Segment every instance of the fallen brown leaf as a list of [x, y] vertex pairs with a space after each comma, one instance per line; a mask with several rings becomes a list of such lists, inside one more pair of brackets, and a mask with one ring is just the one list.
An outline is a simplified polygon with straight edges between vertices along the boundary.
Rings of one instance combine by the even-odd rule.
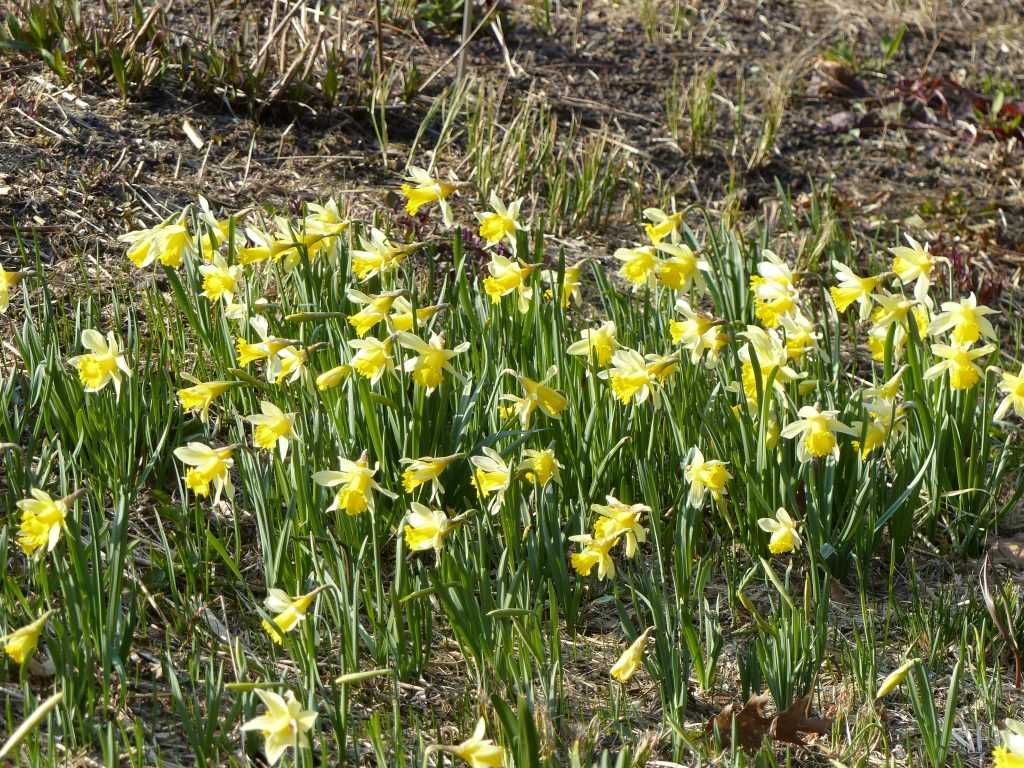
[[795, 744], [802, 744], [806, 743], [800, 733], [812, 733], [824, 735], [830, 735], [832, 728], [832, 719], [809, 716], [810, 696], [805, 696], [795, 700], [785, 711], [777, 715], [772, 721], [769, 732], [775, 739]]
[[802, 734], [811, 733], [825, 735], [831, 734], [832, 719], [810, 716], [809, 712], [810, 696], [805, 696], [796, 700], [783, 712], [771, 718], [764, 715], [764, 706], [770, 699], [770, 694], [752, 695], [737, 713], [733, 704], [728, 705], [706, 725], [707, 734], [713, 733], [716, 726], [724, 745], [730, 742], [734, 720], [736, 728], [737, 740], [742, 748], [755, 751], [761, 747], [766, 736], [778, 741], [801, 745], [806, 743]]

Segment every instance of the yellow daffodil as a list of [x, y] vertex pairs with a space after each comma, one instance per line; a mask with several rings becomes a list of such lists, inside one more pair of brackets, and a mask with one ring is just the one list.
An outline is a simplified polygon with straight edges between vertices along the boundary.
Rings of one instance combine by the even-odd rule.
[[377, 275], [386, 275], [395, 270], [416, 247], [416, 244], [404, 244], [392, 242], [381, 230], [371, 227], [369, 239], [364, 236], [360, 237], [360, 249], [353, 249], [350, 253], [352, 271], [360, 281], [366, 281]]
[[274, 372], [274, 380], [276, 384], [289, 383], [296, 383], [306, 372], [309, 353], [309, 348], [302, 348], [292, 345], [288, 345], [278, 351], [276, 358], [271, 361], [270, 370]]
[[231, 304], [234, 298], [234, 294], [241, 279], [242, 273], [241, 267], [233, 265], [229, 266], [220, 254], [214, 254], [211, 263], [199, 265], [199, 271], [203, 277], [202, 283], [203, 289], [202, 295], [212, 302], [222, 301], [226, 304]]
[[621, 684], [625, 684], [632, 678], [642, 665], [644, 653], [650, 636], [655, 628], [649, 627], [624, 651], [610, 669], [610, 676]]
[[380, 340], [372, 338], [351, 340], [347, 342], [349, 347], [356, 350], [355, 356], [351, 359], [350, 364], [354, 371], [374, 384], [382, 377], [384, 373], [394, 368], [394, 363], [391, 357], [392, 340]]
[[46, 551], [50, 552], [56, 547], [62, 530], [67, 530], [66, 519], [70, 497], [54, 500], [43, 490], [33, 487], [30, 492], [32, 498], [19, 500], [16, 505], [21, 512], [21, 518], [18, 536], [18, 544], [27, 556], [31, 556], [45, 547]]
[[797, 309], [790, 313], [780, 318], [780, 324], [784, 332], [786, 345], [787, 355], [790, 360], [799, 360], [807, 351], [815, 348], [820, 335], [817, 331], [814, 322], [807, 318], [801, 310]]
[[256, 227], [246, 227], [245, 232], [246, 238], [249, 244], [240, 248], [238, 252], [238, 259], [240, 264], [247, 265], [270, 260], [276, 261], [282, 258], [289, 257], [293, 258], [297, 253], [296, 243], [287, 225], [279, 227], [279, 231], [272, 233]]
[[319, 485], [329, 488], [338, 487], [333, 503], [326, 511], [343, 510], [348, 516], [356, 516], [369, 509], [372, 513], [375, 509], [374, 492], [379, 493], [393, 500], [397, 495], [382, 488], [373, 478], [379, 467], [369, 467], [367, 454], [365, 451], [356, 462], [341, 457], [338, 470], [319, 471], [314, 474], [313, 479]]
[[546, 486], [552, 479], [557, 483], [561, 482], [559, 470], [563, 468], [552, 449], [525, 449], [518, 470], [523, 473], [527, 481], [542, 487]]
[[951, 346], [943, 344], [933, 344], [930, 351], [942, 361], [926, 369], [924, 376], [926, 380], [938, 378], [948, 371], [950, 386], [954, 389], [965, 390], [974, 387], [982, 376], [984, 372], [975, 361], [990, 354], [996, 347], [990, 343], [974, 349], [968, 346]]
[[211, 482], [214, 487], [213, 502], [217, 503], [224, 491], [229, 496], [233, 495], [234, 490], [231, 480], [230, 471], [233, 464], [233, 447], [214, 448], [198, 442], [190, 442], [185, 446], [174, 449], [174, 455], [188, 467], [185, 479], [186, 487], [198, 496], [209, 496]]
[[714, 318], [694, 310], [684, 298], [676, 300], [675, 309], [686, 318], [682, 321], [670, 320], [670, 334], [673, 345], [680, 345], [690, 353], [690, 362], [697, 365], [707, 351], [706, 365], [712, 366], [717, 362], [721, 351], [727, 343], [720, 325]]
[[857, 440], [853, 441], [854, 447], [859, 450], [862, 459], [866, 459], [874, 450], [883, 446], [885, 442], [893, 432], [896, 425], [896, 421], [903, 409], [892, 400], [877, 398], [873, 399], [864, 399], [864, 406], [869, 418], [866, 422], [856, 422], [851, 425], [855, 433], [864, 435], [863, 442]]
[[860, 277], [851, 268], [839, 261], [832, 261], [833, 267], [836, 273], [837, 285], [830, 288], [830, 295], [838, 313], [843, 314], [853, 302], [857, 302], [860, 307], [860, 319], [865, 322], [868, 318], [873, 304], [872, 295], [881, 280], [881, 276]]
[[[566, 266], [562, 274], [562, 282], [560, 294], [560, 304], [563, 309], [568, 309], [574, 300], [578, 305], [582, 300], [582, 268], [589, 259], [583, 259], [574, 264]], [[544, 283], [551, 286], [547, 291], [552, 294], [559, 281], [559, 275], [557, 270], [541, 270], [541, 278]]]
[[452, 522], [443, 511], [431, 509], [424, 505], [414, 501], [410, 503], [411, 512], [407, 515], [404, 530], [405, 542], [410, 551], [424, 551], [432, 549], [439, 555], [443, 547], [445, 538], [452, 529]]
[[863, 391], [863, 400], [876, 399], [890, 401], [895, 400], [899, 395], [902, 378], [908, 368], [905, 366], [899, 369], [892, 377], [880, 386], [866, 389]]
[[660, 243], [655, 247], [659, 252], [667, 254], [667, 258], [660, 259], [657, 269], [657, 279], [668, 288], [678, 291], [688, 291], [692, 285], [703, 285], [702, 271], [706, 271], [710, 268], [706, 261], [700, 260], [686, 244], [678, 244]]
[[247, 416], [246, 420], [255, 427], [253, 441], [256, 446], [265, 450], [272, 450], [277, 446], [282, 460], [286, 459], [290, 441], [295, 438], [294, 427], [296, 413], [286, 413], [273, 403], [268, 401], [260, 401], [261, 414]]
[[244, 723], [240, 728], [244, 731], [256, 730], [261, 732], [265, 740], [264, 751], [269, 765], [274, 766], [289, 748], [296, 749], [310, 745], [307, 734], [314, 726], [317, 716], [317, 712], [304, 710], [291, 691], [287, 691], [285, 697], [271, 691], [257, 688], [255, 692], [262, 701], [266, 709], [265, 713]]
[[619, 538], [623, 538], [625, 554], [629, 558], [634, 557], [639, 543], [646, 542], [646, 530], [640, 523], [642, 513], [652, 511], [649, 506], [642, 504], [627, 505], [608, 494], [605, 505], [591, 504], [591, 510], [599, 515], [594, 525], [594, 537], [598, 540], [613, 540], [617, 542]]
[[776, 512], [774, 518], [758, 518], [758, 526], [764, 531], [770, 534], [769, 550], [773, 555], [777, 555], [792, 552], [803, 544], [797, 529], [798, 525], [784, 508], [780, 507]]
[[[398, 295], [394, 300], [391, 312], [387, 318], [392, 330], [396, 332], [412, 330], [414, 325], [412, 304], [406, 297]], [[417, 307], [415, 311], [415, 324], [423, 325], [429, 321], [436, 313], [442, 309], [442, 305], [431, 305], [423, 307]]]
[[24, 664], [37, 648], [39, 638], [52, 611], [47, 611], [36, 620], [18, 629], [2, 638], [5, 653], [19, 666]]
[[557, 366], [551, 366], [546, 372], [544, 378], [539, 382], [510, 370], [504, 371], [515, 376], [521, 387], [523, 394], [519, 396], [507, 394], [500, 396], [502, 400], [512, 403], [519, 418], [522, 429], [527, 430], [531, 422], [533, 413], [538, 410], [550, 418], [559, 419], [562, 413], [568, 405], [568, 400], [562, 393], [546, 384], [559, 373]]
[[716, 502], [727, 493], [726, 485], [733, 478], [727, 469], [727, 462], [716, 460], [706, 460], [703, 454], [699, 448], [694, 448], [692, 457], [684, 472], [684, 478], [690, 485], [687, 502], [691, 508], [700, 508], [706, 495], [709, 491]]
[[352, 367], [347, 364], [341, 364], [330, 369], [320, 374], [316, 377], [315, 384], [320, 391], [326, 391], [339, 385], [346, 380], [351, 373]]
[[260, 338], [260, 342], [250, 342], [241, 337], [237, 337], [235, 341], [237, 362], [240, 367], [246, 367], [256, 361], [263, 360], [266, 365], [267, 380], [273, 383], [279, 370], [278, 359], [278, 353], [292, 342], [287, 339], [282, 339], [270, 336], [266, 318], [258, 315], [251, 318], [249, 324]]
[[442, 213], [443, 222], [447, 228], [453, 224], [453, 214], [447, 199], [457, 188], [457, 184], [450, 181], [443, 181], [432, 177], [427, 170], [411, 165], [408, 169], [407, 183], [402, 184], [401, 192], [406, 199], [405, 211], [411, 216], [415, 216], [421, 207], [434, 202], [438, 203]]
[[399, 332], [396, 337], [401, 346], [414, 352], [415, 356], [408, 359], [403, 363], [403, 370], [410, 374], [415, 384], [425, 389], [428, 395], [440, 386], [445, 371], [460, 379], [460, 374], [451, 366], [451, 360], [469, 348], [469, 342], [463, 342], [451, 349], [444, 348], [444, 337], [436, 333], [431, 335], [429, 342], [425, 342], [419, 337], [407, 332]]
[[799, 438], [797, 445], [797, 454], [800, 461], [804, 462], [831, 455], [837, 461], [839, 457], [839, 447], [836, 437], [837, 433], [856, 435], [857, 431], [835, 419], [839, 411], [831, 410], [820, 411], [815, 405], [808, 405], [800, 408], [798, 412], [799, 419], [785, 426], [781, 432], [781, 436], [788, 439]]
[[355, 330], [359, 337], [364, 336], [378, 324], [386, 319], [398, 295], [397, 293], [386, 293], [375, 296], [370, 296], [358, 290], [351, 289], [346, 293], [349, 301], [362, 306], [361, 310], [347, 317], [347, 321]]
[[1019, 374], [1015, 375], [1004, 371], [1000, 373], [1000, 380], [998, 387], [1000, 391], [1006, 393], [995, 412], [994, 419], [999, 420], [1004, 419], [1012, 408], [1015, 414], [1020, 418], [1024, 418], [1024, 365], [1022, 365]]
[[145, 268], [157, 260], [165, 267], [175, 269], [181, 266], [185, 249], [189, 246], [190, 239], [189, 234], [180, 216], [177, 221], [168, 220], [152, 228], [129, 232], [119, 236], [117, 240], [130, 244], [127, 253], [129, 259], [139, 268]]
[[649, 367], [648, 362], [639, 352], [624, 347], [614, 352], [611, 362], [613, 368], [599, 372], [599, 378], [608, 379], [615, 397], [626, 406], [633, 402], [641, 404], [651, 397], [657, 407], [659, 403], [658, 378]]
[[582, 338], [568, 346], [565, 351], [570, 355], [586, 356], [599, 366], [607, 366], [611, 361], [616, 345], [616, 327], [614, 322], [606, 321], [596, 328], [583, 330], [581, 334]]
[[653, 287], [660, 263], [654, 246], [638, 246], [630, 248], [618, 248], [614, 253], [614, 258], [624, 263], [620, 269], [620, 275], [632, 285], [635, 290], [644, 286], [649, 286]]
[[935, 335], [950, 331], [953, 344], [964, 346], [973, 344], [983, 338], [993, 340], [997, 338], [995, 330], [986, 316], [997, 312], [983, 305], [978, 305], [975, 295], [971, 293], [968, 297], [956, 302], [951, 301], [942, 303], [940, 312], [933, 319], [928, 327], [928, 334]]
[[293, 598], [281, 589], [271, 588], [264, 603], [268, 612], [274, 614], [272, 621], [263, 620], [261, 624], [263, 628], [276, 644], [281, 644], [285, 635], [305, 620], [307, 611], [321, 588]]
[[1024, 724], [1011, 718], [1006, 718], [1005, 727], [1000, 732], [1002, 744], [993, 748], [993, 768], [1024, 768]]
[[580, 576], [589, 576], [595, 566], [598, 568], [597, 575], [599, 581], [615, 577], [615, 564], [610, 552], [616, 543], [616, 539], [598, 539], [588, 534], [570, 536], [570, 540], [576, 542], [581, 545], [581, 550], [571, 555], [570, 561], [573, 568]]
[[928, 295], [931, 277], [936, 261], [928, 249], [927, 243], [923, 246], [907, 233], [905, 237], [910, 246], [897, 246], [889, 249], [893, 255], [892, 270], [904, 285], [914, 284], [914, 295], [916, 300], [930, 307], [931, 303]]
[[180, 404], [186, 411], [199, 414], [200, 420], [204, 423], [208, 422], [209, 410], [214, 401], [228, 390], [239, 385], [239, 382], [229, 381], [212, 381], [200, 383], [186, 388], [179, 389], [177, 394]]
[[643, 211], [643, 217], [648, 220], [644, 225], [644, 229], [652, 245], [658, 245], [667, 238], [674, 242], [682, 222], [682, 212], [669, 214], [658, 208], [648, 208]]
[[332, 199], [323, 204], [313, 203], [308, 203], [304, 223], [307, 231], [318, 236], [324, 240], [325, 247], [331, 245], [336, 238], [346, 231], [349, 225], [341, 213], [336, 200]]
[[500, 303], [502, 298], [513, 293], [517, 293], [517, 309], [524, 314], [528, 309], [533, 296], [533, 289], [528, 283], [529, 278], [536, 266], [523, 264], [517, 259], [510, 259], [497, 252], [491, 254], [491, 259], [487, 266], [489, 276], [483, 282], [484, 290], [494, 304]]
[[754, 368], [755, 358], [762, 385], [766, 387], [773, 372], [775, 373], [774, 388], [781, 393], [785, 391], [785, 384], [800, 379], [801, 375], [786, 365], [788, 358], [788, 351], [775, 331], [767, 331], [757, 326], [749, 326], [742, 334], [748, 341], [737, 354], [741, 362], [742, 388], [749, 402], [757, 403], [757, 392], [756, 373]]
[[485, 499], [493, 495], [490, 505], [491, 510], [498, 508], [502, 504], [505, 492], [508, 489], [511, 477], [511, 470], [505, 461], [497, 451], [489, 447], [482, 447], [482, 455], [472, 456], [469, 461], [474, 468], [473, 477], [473, 482], [480, 497]]
[[904, 680], [912, 668], [922, 660], [914, 658], [906, 661], [884, 679], [877, 692], [875, 698], [877, 700], [886, 696], [898, 687]]
[[407, 466], [402, 475], [403, 487], [407, 493], [411, 493], [418, 487], [427, 483], [431, 483], [431, 494], [434, 499], [443, 489], [439, 477], [450, 464], [463, 455], [460, 453], [442, 457], [435, 457], [427, 456], [415, 459], [404, 458], [399, 462]]
[[750, 287], [755, 299], [755, 315], [767, 328], [775, 328], [780, 325], [782, 316], [796, 310], [798, 297], [792, 272], [788, 265], [772, 251], [766, 249], [761, 252], [765, 259], [757, 264], [758, 274], [750, 278]]
[[505, 750], [500, 746], [494, 744], [493, 740], [486, 738], [486, 727], [484, 719], [480, 718], [471, 737], [454, 746], [440, 746], [435, 748], [444, 750], [456, 756], [473, 768], [502, 768], [505, 764]]
[[18, 285], [22, 277], [22, 273], [17, 271], [11, 272], [5, 270], [1, 263], [0, 266], [0, 314], [6, 313], [10, 300], [10, 293], [11, 289]]
[[106, 339], [96, 330], [87, 329], [82, 332], [81, 343], [90, 353], [70, 358], [67, 363], [77, 368], [80, 380], [86, 392], [99, 392], [109, 383], [113, 383], [115, 394], [119, 398], [122, 379], [122, 375], [131, 376], [132, 372], [126, 361], [116, 338], [112, 332], [108, 332]]
[[489, 246], [494, 245], [506, 238], [514, 244], [517, 231], [527, 229], [524, 225], [519, 222], [519, 212], [524, 198], [519, 198], [513, 201], [506, 207], [496, 193], [492, 192], [488, 201], [492, 210], [475, 214], [479, 224], [479, 233]]

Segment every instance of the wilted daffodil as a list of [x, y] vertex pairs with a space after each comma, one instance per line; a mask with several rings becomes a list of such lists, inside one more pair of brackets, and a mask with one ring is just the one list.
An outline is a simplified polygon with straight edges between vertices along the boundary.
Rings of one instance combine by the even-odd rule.
[[445, 370], [458, 378], [458, 373], [451, 364], [450, 360], [469, 349], [469, 342], [463, 342], [451, 349], [444, 348], [444, 337], [436, 333], [432, 334], [428, 343], [415, 335], [407, 332], [399, 332], [396, 336], [401, 347], [414, 351], [415, 355], [404, 362], [403, 369], [410, 374], [415, 384], [425, 389], [427, 394], [432, 393], [441, 384]]
[[921, 661], [918, 657], [906, 661], [884, 679], [877, 692], [875, 698], [880, 699], [886, 696], [898, 687], [904, 680], [912, 668]]
[[800, 408], [798, 412], [799, 419], [783, 427], [781, 436], [788, 439], [799, 438], [797, 445], [797, 455], [801, 462], [830, 455], [837, 461], [839, 456], [839, 449], [836, 434], [856, 435], [857, 431], [835, 419], [839, 411], [831, 410], [820, 411], [815, 405], [808, 405]]
[[599, 539], [589, 534], [581, 534], [569, 537], [571, 541], [577, 542], [581, 547], [580, 551], [572, 554], [570, 560], [572, 566], [580, 576], [589, 576], [596, 565], [598, 580], [602, 581], [606, 578], [615, 578], [615, 564], [610, 552], [616, 543], [617, 539]]
[[350, 364], [353, 370], [374, 384], [382, 377], [385, 372], [393, 369], [394, 363], [391, 357], [391, 339], [381, 340], [373, 338], [351, 340], [347, 342], [349, 347], [356, 350], [356, 355], [351, 359]]
[[797, 524], [785, 509], [780, 507], [776, 512], [774, 518], [760, 518], [757, 525], [764, 531], [771, 534], [769, 544], [769, 551], [775, 555], [792, 552], [801, 546], [802, 541], [797, 530]]
[[483, 282], [484, 290], [494, 304], [500, 303], [503, 297], [512, 293], [517, 293], [517, 308], [522, 313], [526, 313], [533, 296], [533, 289], [528, 283], [529, 278], [535, 268], [535, 265], [526, 265], [515, 259], [510, 259], [495, 251], [487, 267], [489, 275]]
[[349, 301], [362, 306], [361, 310], [347, 317], [347, 321], [355, 330], [359, 337], [364, 336], [378, 324], [386, 319], [396, 298], [399, 294], [395, 292], [385, 293], [375, 296], [370, 296], [358, 290], [350, 289], [347, 294]]
[[523, 396], [508, 395], [501, 395], [501, 400], [511, 402], [519, 418], [522, 429], [528, 429], [532, 419], [532, 414], [538, 409], [548, 417], [558, 419], [568, 405], [568, 399], [561, 393], [546, 384], [559, 373], [557, 366], [551, 366], [546, 372], [544, 378], [539, 382], [508, 369], [504, 372], [514, 375], [522, 387]]
[[360, 249], [353, 249], [350, 253], [352, 271], [360, 281], [366, 281], [377, 275], [385, 275], [396, 269], [407, 256], [416, 248], [418, 244], [404, 244], [392, 242], [380, 229], [371, 228], [369, 238], [360, 236]]
[[187, 411], [199, 414], [200, 420], [204, 423], [208, 422], [209, 410], [214, 401], [230, 388], [241, 385], [236, 381], [211, 381], [199, 383], [189, 387], [180, 389], [177, 394], [181, 406]]
[[1005, 723], [1005, 728], [1000, 731], [1002, 744], [993, 748], [992, 758], [993, 762], [993, 768], [1024, 768], [1024, 723], [1007, 717]]
[[1024, 418], [1024, 365], [1022, 365], [1019, 374], [1015, 375], [1004, 371], [1000, 373], [999, 391], [1006, 393], [996, 410], [994, 416], [997, 421], [1006, 417], [1012, 407], [1018, 417]]
[[610, 669], [610, 676], [621, 684], [625, 684], [632, 678], [642, 665], [644, 653], [650, 636], [655, 628], [649, 627], [624, 651]]
[[983, 305], [978, 305], [975, 295], [971, 293], [968, 297], [959, 301], [950, 301], [942, 303], [940, 312], [933, 319], [928, 327], [928, 334], [935, 335], [950, 331], [953, 344], [964, 346], [973, 344], [983, 338], [993, 340], [997, 338], [995, 330], [986, 316], [996, 314], [996, 311]]
[[506, 207], [496, 193], [492, 192], [488, 201], [492, 210], [474, 214], [479, 222], [479, 233], [488, 245], [494, 245], [507, 238], [514, 244], [517, 231], [527, 229], [519, 220], [519, 212], [524, 198], [519, 198], [513, 201]]
[[123, 376], [131, 376], [132, 374], [113, 332], [108, 332], [106, 339], [96, 330], [87, 329], [82, 332], [81, 343], [90, 352], [69, 359], [68, 363], [77, 368], [79, 377], [86, 392], [100, 392], [107, 384], [112, 382], [118, 398]]
[[[390, 313], [387, 318], [392, 330], [396, 332], [412, 330], [414, 325], [412, 304], [408, 299], [400, 295], [395, 298]], [[442, 309], [442, 305], [431, 305], [423, 307], [417, 307], [415, 311], [415, 322], [420, 325], [427, 323], [438, 311]]]
[[660, 259], [657, 269], [657, 278], [664, 286], [677, 291], [688, 291], [693, 284], [703, 286], [703, 279], [700, 273], [709, 269], [707, 262], [700, 260], [686, 244], [677, 244], [661, 243], [655, 247], [659, 252], [667, 254], [667, 258]]
[[414, 501], [410, 505], [411, 511], [407, 516], [404, 531], [405, 542], [410, 551], [424, 551], [432, 549], [439, 554], [443, 547], [445, 538], [452, 529], [453, 523], [443, 511], [431, 509], [424, 505]]
[[7, 635], [2, 638], [5, 653], [18, 665], [23, 665], [35, 650], [38, 644], [39, 638], [52, 611], [45, 611], [39, 618]]
[[268, 763], [272, 766], [278, 762], [286, 750], [290, 748], [296, 749], [310, 745], [307, 733], [314, 726], [317, 716], [317, 712], [303, 710], [301, 705], [289, 689], [284, 697], [272, 691], [256, 688], [255, 692], [262, 701], [266, 709], [265, 713], [244, 723], [240, 728], [244, 731], [256, 730], [261, 732], [265, 740], [264, 749]]
[[428, 755], [433, 751], [442, 751], [452, 754], [459, 758], [472, 768], [502, 768], [505, 764], [505, 750], [500, 746], [494, 744], [493, 740], [486, 738], [486, 725], [484, 719], [480, 718], [471, 737], [457, 745], [431, 745], [427, 750]]
[[281, 644], [283, 640], [283, 635], [288, 633], [306, 619], [306, 614], [315, 597], [323, 588], [321, 587], [293, 598], [281, 589], [271, 588], [264, 603], [268, 612], [274, 614], [272, 622], [267, 620], [262, 620], [262, 627], [276, 644]]
[[69, 504], [75, 495], [54, 500], [49, 494], [39, 488], [31, 488], [31, 498], [19, 500], [16, 505], [21, 512], [21, 518], [18, 536], [18, 544], [27, 556], [31, 556], [44, 547], [48, 553], [53, 550], [58, 542], [61, 532], [67, 529], [66, 522]]
[[620, 269], [620, 275], [632, 285], [635, 290], [644, 286], [653, 286], [660, 262], [656, 254], [655, 246], [638, 246], [630, 248], [618, 248], [614, 253], [614, 258], [624, 263]]
[[593, 504], [590, 509], [599, 515], [594, 524], [594, 535], [596, 539], [617, 541], [622, 536], [626, 558], [631, 558], [635, 555], [638, 544], [646, 541], [646, 530], [640, 522], [642, 514], [651, 511], [649, 506], [642, 504], [627, 505], [608, 494], [605, 505]]
[[229, 472], [233, 464], [233, 447], [214, 448], [198, 442], [190, 442], [185, 446], [174, 449], [174, 455], [188, 467], [185, 478], [186, 487], [198, 496], [210, 496], [210, 483], [214, 486], [214, 503], [218, 503], [223, 491], [232, 497], [234, 490]]
[[214, 254], [211, 263], [199, 265], [199, 270], [203, 277], [202, 283], [203, 289], [202, 295], [212, 302], [222, 301], [226, 304], [231, 304], [234, 298], [234, 294], [242, 278], [242, 268], [236, 265], [228, 265], [221, 254]]
[[139, 268], [145, 268], [157, 260], [165, 267], [175, 269], [181, 266], [185, 249], [189, 246], [190, 239], [189, 234], [181, 216], [174, 220], [170, 219], [152, 228], [133, 231], [120, 235], [117, 240], [130, 244], [127, 253], [129, 259]]
[[427, 456], [415, 459], [403, 458], [400, 463], [407, 465], [402, 474], [403, 486], [407, 493], [411, 493], [420, 486], [427, 483], [431, 484], [431, 495], [435, 498], [443, 489], [439, 478], [446, 468], [454, 461], [464, 455], [460, 453], [442, 457], [435, 457]]
[[420, 208], [433, 202], [437, 202], [441, 210], [443, 221], [446, 227], [450, 227], [453, 222], [452, 211], [447, 199], [457, 188], [457, 184], [450, 181], [443, 181], [432, 177], [427, 170], [414, 166], [409, 166], [408, 171], [407, 183], [402, 184], [401, 192], [406, 199], [405, 211], [410, 215], [415, 216]]
[[489, 447], [482, 447], [483, 456], [471, 456], [470, 462], [474, 468], [473, 481], [481, 498], [487, 498], [494, 495], [491, 505], [492, 510], [501, 505], [505, 492], [509, 486], [511, 475], [511, 471], [508, 465], [497, 451]]
[[295, 413], [286, 413], [273, 403], [268, 401], [260, 401], [261, 413], [247, 416], [246, 420], [255, 427], [253, 438], [254, 444], [263, 450], [272, 450], [277, 446], [282, 460], [286, 458], [290, 441], [295, 438], [294, 427]]
[[559, 470], [563, 468], [552, 449], [524, 449], [522, 460], [518, 466], [518, 470], [523, 473], [526, 479], [530, 482], [543, 487], [553, 480], [560, 483], [560, 475]]
[[727, 494], [726, 486], [732, 476], [727, 469], [727, 462], [716, 460], [706, 460], [703, 454], [699, 448], [694, 448], [691, 460], [685, 469], [684, 478], [690, 485], [687, 501], [692, 508], [699, 508], [703, 502], [705, 496], [709, 491], [716, 502], [723, 496]]
[[648, 220], [644, 225], [644, 229], [652, 245], [658, 245], [667, 238], [674, 241], [681, 225], [682, 219], [682, 212], [669, 214], [659, 208], [648, 208], [643, 211], [644, 218]]
[[931, 352], [942, 360], [928, 369], [923, 373], [926, 380], [939, 378], [948, 370], [950, 386], [954, 389], [963, 390], [969, 389], [976, 385], [983, 374], [983, 370], [975, 361], [990, 354], [996, 347], [990, 343], [977, 348], [972, 348], [968, 346], [951, 346], [943, 344], [932, 344]]
[[830, 288], [830, 295], [838, 313], [844, 313], [853, 302], [860, 304], [860, 319], [865, 322], [868, 318], [873, 304], [872, 294], [881, 280], [881, 276], [860, 277], [851, 268], [839, 261], [832, 261], [836, 273], [837, 285]]
[[351, 373], [352, 367], [347, 364], [341, 364], [330, 369], [320, 374], [316, 377], [315, 384], [320, 391], [326, 391], [336, 387], [346, 380]]
[[397, 494], [384, 489], [373, 479], [379, 467], [370, 468], [365, 450], [358, 460], [354, 462], [342, 457], [339, 462], [339, 470], [318, 471], [314, 474], [313, 479], [319, 485], [330, 488], [338, 488], [333, 502], [327, 511], [342, 510], [349, 516], [356, 516], [367, 510], [374, 511], [374, 493], [377, 492], [391, 499], [397, 498]]
[[935, 259], [929, 251], [927, 244], [923, 246], [908, 234], [904, 234], [909, 246], [897, 246], [889, 249], [893, 255], [892, 270], [904, 285], [914, 284], [914, 295], [917, 301], [931, 307], [931, 301], [928, 294], [932, 272], [936, 263]]
[[567, 354], [572, 355], [586, 356], [599, 366], [607, 366], [611, 361], [616, 345], [616, 327], [614, 322], [606, 321], [597, 328], [585, 329], [581, 332], [581, 339], [569, 345], [565, 350]]
[[16, 286], [20, 281], [22, 277], [22, 273], [17, 271], [13, 272], [6, 271], [0, 264], [0, 314], [6, 313], [10, 300], [10, 290]]

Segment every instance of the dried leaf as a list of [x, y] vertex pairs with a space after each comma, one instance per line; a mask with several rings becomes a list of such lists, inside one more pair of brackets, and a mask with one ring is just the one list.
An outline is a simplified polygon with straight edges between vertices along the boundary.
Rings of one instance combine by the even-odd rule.
[[824, 735], [831, 735], [832, 725], [832, 719], [809, 716], [810, 696], [805, 696], [795, 700], [785, 711], [777, 715], [772, 721], [768, 732], [777, 740], [795, 744], [805, 744], [804, 740], [800, 733], [812, 733]]
[[760, 695], [753, 694], [739, 712], [734, 714], [735, 707], [731, 704], [727, 706], [707, 724], [706, 729], [711, 734], [717, 726], [724, 745], [728, 743], [731, 737], [733, 722], [735, 720], [738, 743], [744, 748], [750, 750], [759, 749], [772, 723], [772, 719], [764, 716], [763, 707], [770, 699], [768, 692]]
[[1024, 539], [1016, 537], [1007, 539], [999, 539], [994, 542], [989, 549], [989, 553], [993, 562], [998, 562], [1006, 564], [1016, 568], [1024, 568]]

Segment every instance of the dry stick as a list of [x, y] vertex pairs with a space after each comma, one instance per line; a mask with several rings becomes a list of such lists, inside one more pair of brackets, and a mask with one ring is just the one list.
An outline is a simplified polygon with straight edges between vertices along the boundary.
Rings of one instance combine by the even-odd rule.
[[[296, 3], [295, 5], [291, 6], [272, 31], [250, 64], [250, 69], [256, 70], [259, 63], [261, 65], [263, 60], [274, 40], [294, 14], [302, 7], [300, 3]], [[275, 2], [272, 10], [276, 13], [277, 5]]]
[[417, 90], [417, 93], [421, 93], [462, 51], [494, 14], [498, 7], [496, 2], [484, 16], [472, 32], [456, 51], [451, 54], [423, 83]]

